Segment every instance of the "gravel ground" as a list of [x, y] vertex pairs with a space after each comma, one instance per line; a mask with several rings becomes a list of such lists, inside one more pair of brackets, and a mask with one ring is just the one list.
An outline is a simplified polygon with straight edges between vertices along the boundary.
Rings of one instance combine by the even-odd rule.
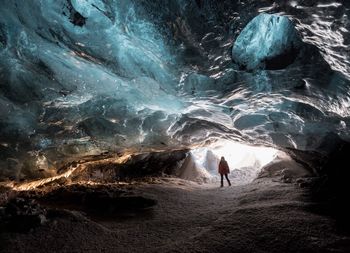
[[[70, 203], [64, 206], [64, 200], [49, 205], [41, 203], [45, 210], [46, 219], [27, 231], [10, 231], [4, 228], [0, 233], [0, 252], [165, 252], [350, 252], [350, 237], [336, 232], [333, 219], [310, 211], [317, 209], [317, 204], [309, 201], [307, 190], [296, 185], [275, 182], [271, 179], [262, 179], [247, 185], [237, 185], [221, 188], [213, 184], [199, 185], [185, 180], [165, 178], [152, 183], [137, 184], [123, 189], [131, 194], [156, 201], [156, 206], [138, 209], [124, 208], [113, 213], [101, 210], [94, 212], [78, 208]], [[109, 184], [88, 190], [110, 192], [121, 186]]]

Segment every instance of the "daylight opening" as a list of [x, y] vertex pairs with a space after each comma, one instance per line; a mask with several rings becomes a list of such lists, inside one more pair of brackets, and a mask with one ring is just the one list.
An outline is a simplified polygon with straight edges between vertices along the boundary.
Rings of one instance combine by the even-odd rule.
[[212, 182], [216, 182], [219, 180], [218, 167], [219, 161], [222, 156], [224, 156], [230, 168], [230, 176], [231, 180], [234, 185], [240, 185], [250, 183], [255, 179], [262, 168], [273, 160], [277, 154], [278, 150], [269, 147], [253, 146], [243, 144], [236, 142], [224, 140], [216, 143], [208, 147], [203, 147], [192, 150], [189, 158], [192, 162], [188, 164], [184, 178], [192, 180], [205, 182], [207, 183]]

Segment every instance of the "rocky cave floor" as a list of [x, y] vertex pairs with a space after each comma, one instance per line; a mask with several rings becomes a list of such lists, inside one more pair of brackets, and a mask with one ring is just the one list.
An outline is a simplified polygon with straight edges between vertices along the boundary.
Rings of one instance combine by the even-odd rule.
[[350, 252], [350, 235], [337, 230], [335, 220], [321, 212], [322, 206], [310, 200], [307, 188], [294, 183], [285, 183], [270, 178], [257, 180], [250, 184], [219, 187], [217, 183], [200, 185], [196, 183], [174, 178], [155, 178], [142, 182], [127, 184], [73, 184], [64, 186], [50, 185], [31, 191], [7, 194], [13, 197], [1, 210], [0, 237], [1, 252]]

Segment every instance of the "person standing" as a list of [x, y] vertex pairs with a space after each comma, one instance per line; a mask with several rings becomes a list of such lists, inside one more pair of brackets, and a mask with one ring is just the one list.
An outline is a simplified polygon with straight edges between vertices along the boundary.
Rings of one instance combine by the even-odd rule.
[[220, 162], [219, 161], [218, 171], [221, 177], [221, 187], [223, 187], [223, 177], [225, 176], [226, 179], [230, 187], [231, 185], [231, 183], [228, 177], [228, 175], [230, 172], [230, 170], [227, 162], [223, 156], [222, 155]]

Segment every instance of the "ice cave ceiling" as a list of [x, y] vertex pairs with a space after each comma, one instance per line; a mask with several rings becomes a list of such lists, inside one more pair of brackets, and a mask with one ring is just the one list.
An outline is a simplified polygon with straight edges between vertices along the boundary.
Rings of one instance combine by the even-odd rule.
[[54, 162], [67, 157], [128, 148], [157, 149], [184, 147], [211, 142], [221, 138], [280, 147], [292, 147], [304, 150], [320, 150], [324, 141], [338, 137], [349, 140], [350, 108], [350, 40], [349, 1], [317, 1], [295, 0], [291, 1], [169, 0], [0, 0], [0, 174], [7, 175], [17, 170]]

